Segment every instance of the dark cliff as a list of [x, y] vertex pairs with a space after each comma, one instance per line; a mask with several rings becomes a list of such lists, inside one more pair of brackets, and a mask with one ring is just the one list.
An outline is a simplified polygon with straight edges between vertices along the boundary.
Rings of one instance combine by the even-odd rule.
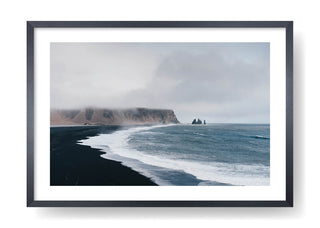
[[51, 110], [50, 115], [50, 124], [53, 125], [117, 125], [128, 124], [126, 125], [135, 124], [158, 124], [179, 123], [173, 111], [174, 110], [160, 109], [134, 108], [128, 109], [107, 109], [89, 108], [84, 109], [74, 110]]

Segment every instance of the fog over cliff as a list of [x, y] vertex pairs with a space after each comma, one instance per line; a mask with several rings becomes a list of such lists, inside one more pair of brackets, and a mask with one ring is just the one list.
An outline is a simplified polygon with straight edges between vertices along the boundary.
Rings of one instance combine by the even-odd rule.
[[129, 108], [140, 107], [173, 110], [180, 122], [191, 122], [195, 117], [205, 119], [209, 122], [267, 123], [269, 123], [269, 71], [270, 66], [269, 43], [51, 43], [51, 65], [50, 69], [51, 77], [50, 81], [51, 109], [75, 109], [91, 107], [102, 108]]
[[173, 110], [157, 109], [136, 108], [126, 109], [108, 109], [86, 108], [87, 109], [63, 110], [59, 110], [51, 109], [50, 116], [50, 125], [128, 125], [151, 124], [175, 124], [179, 123], [179, 122], [174, 113]]

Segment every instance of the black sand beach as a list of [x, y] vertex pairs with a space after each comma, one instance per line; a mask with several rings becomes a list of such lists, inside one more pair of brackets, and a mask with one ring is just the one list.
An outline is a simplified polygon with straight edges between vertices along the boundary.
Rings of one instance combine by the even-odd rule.
[[100, 133], [110, 133], [120, 128], [116, 126], [110, 126], [106, 127], [102, 126], [76, 126], [74, 127], [51, 127], [50, 132], [50, 186], [70, 186], [74, 185], [91, 186], [107, 185], [112, 186], [138, 186], [157, 185], [150, 180], [150, 179], [127, 167], [118, 162], [105, 159], [100, 157], [100, 155], [105, 153], [91, 147], [77, 144], [77, 141], [87, 137], [96, 135]]

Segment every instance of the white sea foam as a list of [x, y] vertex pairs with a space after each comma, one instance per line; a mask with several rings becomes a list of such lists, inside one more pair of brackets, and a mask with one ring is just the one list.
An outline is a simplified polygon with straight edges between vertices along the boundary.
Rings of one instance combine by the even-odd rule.
[[156, 176], [149, 170], [142, 166], [141, 163], [153, 166], [174, 170], [184, 171], [186, 173], [191, 174], [201, 180], [210, 181], [239, 185], [251, 186], [256, 185], [269, 185], [269, 177], [263, 177], [262, 173], [268, 173], [270, 168], [262, 165], [247, 165], [231, 164], [212, 162], [189, 161], [177, 159], [170, 159], [160, 154], [158, 155], [151, 155], [143, 151], [139, 151], [130, 147], [128, 143], [131, 135], [138, 132], [150, 130], [154, 128], [171, 126], [173, 125], [156, 125], [158, 126], [139, 127], [122, 130], [117, 131], [111, 134], [102, 134], [79, 141], [79, 144], [90, 146], [94, 148], [100, 149], [106, 153], [102, 155], [103, 158], [120, 161], [125, 165], [130, 167], [139, 172], [149, 177], [159, 184], [165, 184], [162, 180]]

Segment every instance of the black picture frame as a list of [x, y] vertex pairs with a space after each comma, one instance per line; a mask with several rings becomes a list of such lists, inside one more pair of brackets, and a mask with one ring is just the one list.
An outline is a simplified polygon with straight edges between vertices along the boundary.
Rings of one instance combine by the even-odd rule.
[[[30, 207], [293, 207], [293, 22], [291, 21], [27, 21], [27, 206]], [[35, 140], [34, 133], [34, 119], [35, 121], [34, 111], [35, 105], [34, 100], [35, 96], [34, 89], [34, 65], [35, 61], [34, 57], [34, 32], [36, 28], [285, 28], [286, 32], [286, 129], [286, 199], [282, 201], [43, 201], [35, 200], [34, 195], [34, 144]]]

